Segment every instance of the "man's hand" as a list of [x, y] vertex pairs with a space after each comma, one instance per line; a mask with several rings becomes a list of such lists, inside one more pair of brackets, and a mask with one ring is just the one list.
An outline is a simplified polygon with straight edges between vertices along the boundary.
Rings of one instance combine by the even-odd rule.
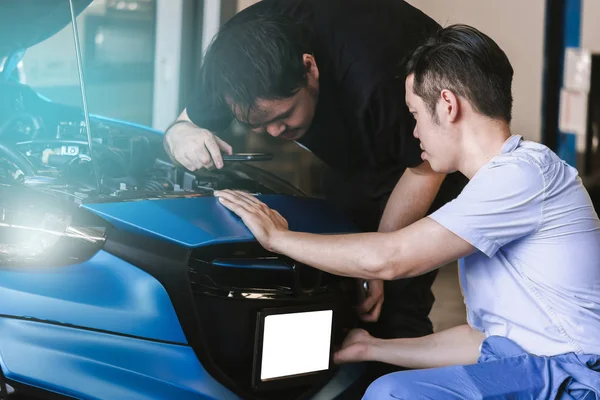
[[340, 350], [334, 354], [334, 362], [338, 364], [346, 363], [367, 361], [369, 356], [369, 348], [374, 339], [366, 330], [360, 329], [353, 329], [347, 336], [344, 341]]
[[228, 154], [232, 154], [232, 147], [209, 131], [198, 127], [190, 121], [185, 120], [181, 120], [172, 125], [165, 135], [165, 147], [173, 159], [187, 169], [193, 171], [203, 168], [210, 169], [216, 166], [219, 169], [223, 167], [222, 151]]
[[224, 206], [239, 216], [261, 245], [269, 251], [273, 251], [273, 242], [276, 236], [281, 233], [288, 230], [288, 223], [276, 210], [272, 210], [265, 204], [252, 195], [241, 191], [223, 190], [225, 191], [216, 191], [214, 194]]
[[[376, 322], [379, 317], [384, 300], [384, 284], [382, 280], [368, 280], [368, 291], [367, 295], [357, 309], [360, 319], [365, 322]], [[359, 280], [361, 287], [363, 281]]]
[[476, 364], [480, 354], [479, 349], [486, 335], [466, 325], [462, 325], [419, 338], [380, 339], [370, 336], [365, 330], [355, 329], [350, 332], [344, 341], [341, 349], [334, 354], [334, 362], [339, 363], [374, 361], [415, 369], [435, 368], [453, 365]]

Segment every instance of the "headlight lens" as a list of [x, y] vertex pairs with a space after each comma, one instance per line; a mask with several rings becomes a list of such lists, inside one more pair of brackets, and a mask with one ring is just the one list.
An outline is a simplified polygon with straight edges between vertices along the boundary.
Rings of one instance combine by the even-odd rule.
[[105, 227], [81, 227], [72, 225], [70, 216], [66, 214], [51, 213], [33, 209], [25, 211], [11, 211], [0, 207], [0, 266], [27, 264], [38, 264], [42, 262], [53, 265], [57, 264], [74, 263], [82, 260], [92, 252], [96, 252], [102, 245], [105, 239]]

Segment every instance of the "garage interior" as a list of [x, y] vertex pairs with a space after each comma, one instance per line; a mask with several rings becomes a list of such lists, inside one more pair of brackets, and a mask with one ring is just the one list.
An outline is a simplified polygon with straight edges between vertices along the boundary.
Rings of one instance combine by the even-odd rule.
[[[198, 62], [198, 53], [189, 50], [207, 46], [219, 26], [236, 13], [256, 2], [247, 0], [139, 0], [123, 1], [95, 0], [78, 18], [79, 29], [83, 36], [82, 52], [86, 65], [87, 92], [90, 112], [145, 125], [161, 130], [169, 126], [185, 105], [194, 80], [194, 67]], [[484, 5], [476, 1], [455, 4], [413, 0], [408, 1], [443, 24], [462, 22], [484, 27], [505, 46], [517, 72], [515, 78], [515, 126], [519, 132], [541, 132], [541, 75], [545, 4], [540, 0], [524, 4], [515, 0], [513, 5]], [[20, 65], [26, 83], [53, 100], [77, 106], [81, 104], [74, 50], [71, 41], [71, 27], [67, 26], [56, 35], [29, 49]], [[266, 152], [274, 154], [274, 160], [257, 164], [298, 187], [310, 196], [322, 196], [320, 177], [326, 166], [309, 152], [293, 143], [282, 142], [265, 135], [249, 135], [233, 128], [226, 140], [239, 152]], [[465, 323], [465, 312], [458, 282], [456, 264], [442, 269], [434, 285], [435, 302], [431, 318], [436, 329], [445, 329]], [[88, 50], [100, 29], [117, 29], [123, 25], [129, 26], [127, 32], [135, 32], [127, 42], [122, 42], [122, 32], [115, 30], [112, 36], [114, 42], [104, 44], [105, 56], [115, 58], [125, 56], [120, 50], [138, 46], [138, 53], [127, 55], [137, 68], [116, 64], [107, 71], [98, 54]], [[600, 44], [600, 32], [589, 22], [583, 36], [587, 43], [594, 43], [593, 34], [597, 35]], [[514, 8], [519, 9], [518, 20], [511, 22], [521, 31], [508, 33], [503, 24], [515, 17]], [[526, 43], [512, 43], [512, 37], [529, 37]], [[531, 26], [532, 16], [537, 16], [535, 24]], [[584, 7], [595, 7], [593, 0]], [[526, 135], [536, 141], [536, 134]], [[505, 19], [497, 18], [499, 12]]]
[[[154, 127], [159, 130], [167, 128], [184, 107], [194, 80], [194, 67], [198, 62], [198, 53], [189, 50], [200, 46], [205, 49], [219, 26], [236, 13], [256, 2], [252, 0], [96, 0], [79, 17], [79, 27], [84, 37], [83, 54], [87, 64], [88, 94], [91, 112]], [[600, 50], [600, 29], [595, 22], [600, 12], [600, 3], [594, 0], [561, 1], [549, 0], [486, 2], [477, 1], [408, 0], [412, 4], [445, 26], [453, 23], [466, 23], [483, 30], [496, 40], [506, 52], [515, 70], [513, 87], [514, 103], [513, 130], [528, 139], [545, 143], [554, 149], [567, 132], [573, 134], [573, 129], [561, 131], [560, 122], [578, 130], [577, 136], [593, 135], [593, 147], [578, 143], [577, 157], [565, 150], [570, 162], [587, 171], [588, 190], [595, 192], [596, 172], [592, 158], [596, 154], [599, 117], [595, 102], [599, 90], [593, 76], [582, 94], [588, 107], [578, 108], [580, 115], [571, 115], [572, 121], [559, 121], [561, 91], [573, 101], [580, 101], [579, 93], [562, 85], [562, 52], [564, 48], [579, 49], [590, 58]], [[66, 27], [63, 31], [29, 50], [21, 63], [26, 82], [50, 98], [69, 104], [80, 105], [75, 58], [70, 41], [70, 28]], [[239, 152], [269, 152], [275, 155], [274, 159], [260, 166], [290, 182], [312, 196], [321, 196], [320, 180], [325, 166], [309, 152], [292, 143], [283, 143], [265, 135], [246, 135], [244, 131], [232, 129], [227, 140]], [[432, 321], [436, 327], [446, 328], [463, 323], [465, 315], [456, 273], [456, 266], [442, 269], [434, 286], [437, 300], [432, 311]], [[120, 57], [119, 49], [130, 48], [133, 43], [139, 46], [139, 52], [128, 56], [140, 66], [132, 76], [131, 69], [116, 65], [112, 71], [95, 69], [94, 64], [101, 56], [85, 50], [92, 44], [92, 37], [98, 28], [119, 27], [120, 22], [136, 32], [127, 42], [106, 43], [103, 51], [115, 53], [106, 57]], [[597, 71], [599, 62], [590, 63]]]

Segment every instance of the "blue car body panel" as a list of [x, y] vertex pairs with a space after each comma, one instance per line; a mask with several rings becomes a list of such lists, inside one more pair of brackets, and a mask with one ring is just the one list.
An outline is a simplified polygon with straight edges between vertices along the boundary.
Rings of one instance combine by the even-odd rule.
[[[48, 266], [42, 267], [0, 268], [0, 315], [34, 319], [56, 323], [72, 325], [168, 342], [187, 343], [186, 339], [170, 299], [164, 287], [152, 276], [138, 268], [102, 250], [85, 263], [58, 267]], [[0, 343], [3, 349], [6, 343]]]
[[[145, 270], [113, 254], [119, 254], [126, 259], [129, 254], [116, 252], [106, 245], [86, 261], [71, 265], [1, 266], [0, 271], [0, 370], [9, 381], [80, 399], [166, 399], [227, 400], [240, 398], [207, 372], [192, 347], [195, 337], [186, 338], [182, 325], [169, 295], [174, 293], [173, 288], [168, 292], [155, 276], [156, 270]], [[241, 219], [221, 205], [213, 195], [182, 195], [178, 197], [122, 201], [116, 197], [114, 202], [89, 202], [76, 206], [95, 214], [109, 222], [116, 230], [144, 236], [172, 243], [185, 255], [189, 249], [224, 243], [253, 242], [254, 238]], [[346, 216], [326, 202], [318, 199], [283, 195], [258, 195], [259, 199], [283, 215], [292, 230], [322, 234], [350, 233], [359, 231]], [[349, 374], [345, 365], [312, 400], [329, 400], [352, 384], [356, 374]], [[236, 263], [227, 258], [213, 262], [215, 268], [243, 268], [285, 270], [290, 267], [277, 261], [253, 260]], [[163, 132], [136, 124], [93, 115], [93, 119], [130, 130], [160, 137]], [[186, 265], [177, 265], [183, 269], [181, 284], [184, 291]]]
[[[81, 399], [239, 399], [207, 373], [188, 343], [168, 294], [157, 279], [141, 269], [103, 250], [99, 251], [87, 261], [72, 265], [0, 269], [0, 298], [7, 300], [0, 303], [0, 367], [10, 381]], [[212, 196], [89, 204], [81, 206], [106, 219], [118, 229], [150, 236], [191, 248], [220, 243], [254, 241], [253, 236], [240, 219], [224, 207]], [[343, 215], [321, 200], [277, 195], [266, 195], [258, 197], [287, 218], [291, 229], [317, 233], [355, 232], [355, 227]], [[246, 265], [250, 268], [283, 268], [278, 265]], [[334, 379], [329, 386], [339, 391], [340, 384]], [[225, 262], [221, 268], [232, 267]], [[326, 395], [317, 398], [330, 398]]]
[[189, 346], [162, 343], [30, 321], [7, 318], [0, 318], [0, 365], [6, 377], [13, 381], [64, 395], [85, 399], [120, 399], [137, 400], [160, 399], [230, 400], [238, 398], [212, 378], [204, 369]]
[[[123, 202], [85, 204], [84, 207], [108, 220], [117, 228], [174, 242], [187, 247], [198, 247], [211, 244], [230, 242], [253, 241], [254, 237], [239, 218], [223, 206], [212, 196], [201, 197], [166, 199]], [[338, 211], [322, 200], [310, 198], [278, 195], [263, 195], [258, 198], [281, 213], [288, 221], [291, 230], [325, 234], [330, 233], [352, 232], [357, 229]]]

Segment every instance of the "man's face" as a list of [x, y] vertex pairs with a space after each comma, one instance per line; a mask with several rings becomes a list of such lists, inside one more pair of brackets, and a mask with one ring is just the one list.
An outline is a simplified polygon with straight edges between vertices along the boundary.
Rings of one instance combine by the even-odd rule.
[[289, 140], [298, 140], [310, 129], [315, 113], [319, 90], [319, 72], [314, 57], [309, 54], [304, 54], [302, 59], [307, 70], [307, 85], [296, 92], [293, 96], [283, 99], [257, 99], [252, 110], [244, 115], [243, 111], [233, 105], [232, 108], [238, 120], [255, 132], [260, 133], [265, 132], [274, 137]]
[[291, 97], [284, 99], [274, 99], [270, 100], [260, 99], [257, 100], [253, 109], [246, 118], [238, 115], [238, 120], [242, 121], [246, 125], [253, 131], [257, 133], [267, 133], [272, 136], [288, 140], [296, 140], [300, 138], [307, 132], [311, 125], [315, 112], [318, 94], [310, 85], [299, 90], [296, 94]]
[[444, 173], [453, 172], [453, 150], [456, 144], [449, 140], [451, 136], [447, 129], [444, 129], [443, 113], [439, 112], [437, 106], [435, 112], [435, 119], [422, 98], [416, 95], [413, 90], [414, 75], [410, 75], [405, 81], [406, 96], [405, 100], [408, 107], [416, 122], [413, 135], [420, 140], [422, 152], [421, 158], [429, 163], [432, 169], [437, 172]]

